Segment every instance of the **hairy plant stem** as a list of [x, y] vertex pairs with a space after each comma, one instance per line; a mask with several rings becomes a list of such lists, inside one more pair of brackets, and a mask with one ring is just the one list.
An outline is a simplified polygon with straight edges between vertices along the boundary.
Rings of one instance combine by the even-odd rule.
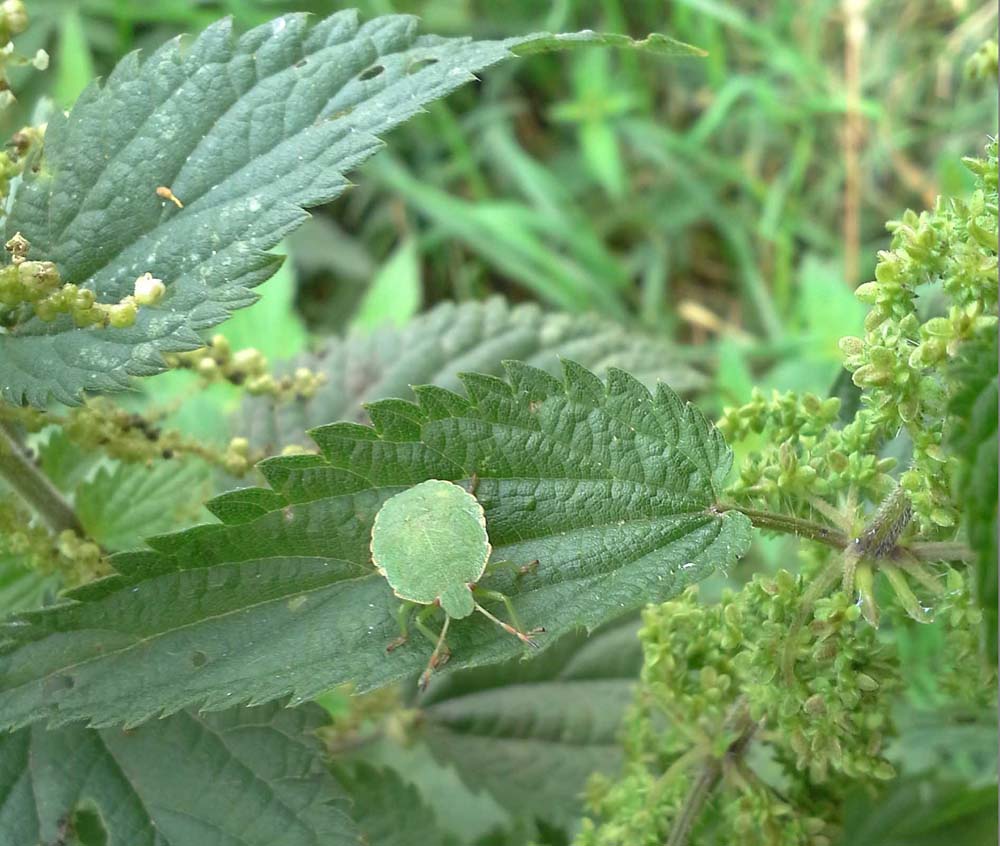
[[[764, 529], [797, 536], [823, 544], [839, 551], [844, 551], [851, 545], [861, 544], [873, 531], [870, 527], [857, 538], [852, 538], [840, 529], [795, 516], [754, 509], [733, 503], [719, 503], [711, 508], [712, 513], [723, 513], [736, 510], [748, 517], [756, 528]], [[974, 560], [974, 554], [966, 545], [956, 542], [917, 542], [896, 546], [894, 537], [892, 545], [884, 543], [872, 550], [866, 549], [866, 553], [876, 558], [881, 557], [893, 559], [904, 567], [907, 554], [919, 561], [956, 561], [969, 562]]]
[[704, 763], [685, 798], [679, 814], [669, 833], [665, 846], [685, 846], [691, 831], [706, 802], [722, 777], [726, 764], [737, 760], [743, 756], [759, 726], [750, 716], [749, 707], [745, 697], [740, 697], [730, 710], [724, 723], [724, 731], [737, 733], [736, 739], [730, 744], [721, 758], [709, 757]]
[[52, 483], [25, 454], [13, 430], [6, 423], [0, 422], [0, 478], [56, 533], [69, 529], [82, 536], [85, 532], [74, 510]]
[[845, 533], [835, 528], [794, 516], [758, 510], [731, 503], [720, 503], [712, 509], [717, 513], [723, 513], [729, 511], [737, 511], [747, 516], [755, 527], [798, 536], [824, 544], [838, 550], [843, 550], [851, 541]]

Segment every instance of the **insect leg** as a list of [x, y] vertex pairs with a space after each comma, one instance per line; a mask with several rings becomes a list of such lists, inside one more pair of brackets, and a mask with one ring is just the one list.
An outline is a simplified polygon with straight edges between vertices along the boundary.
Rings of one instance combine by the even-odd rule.
[[389, 643], [386, 648], [386, 652], [390, 652], [403, 645], [408, 641], [409, 637], [408, 621], [414, 606], [410, 603], [404, 602], [399, 605], [396, 615], [400, 630], [400, 636]]
[[451, 618], [446, 616], [445, 621], [427, 665], [419, 680], [419, 686], [420, 690], [425, 690], [432, 674], [435, 669], [448, 659], [442, 655], [450, 655], [445, 640]]
[[427, 605], [422, 608], [415, 618], [414, 622], [419, 631], [434, 645], [437, 645], [440, 635], [427, 625], [426, 622], [430, 617], [434, 615], [437, 606], [433, 605]]
[[544, 628], [538, 628], [525, 632], [509, 598], [503, 593], [477, 587], [472, 590], [476, 596], [503, 602], [514, 625], [512, 626], [493, 615], [476, 602], [476, 610], [497, 624], [507, 632], [516, 636], [528, 645], [535, 646], [532, 636], [537, 633], [544, 632]]

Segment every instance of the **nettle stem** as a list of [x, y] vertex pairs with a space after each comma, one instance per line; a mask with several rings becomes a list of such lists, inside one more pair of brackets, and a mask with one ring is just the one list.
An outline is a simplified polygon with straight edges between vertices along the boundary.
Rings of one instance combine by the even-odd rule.
[[859, 553], [875, 558], [889, 558], [904, 567], [907, 554], [918, 561], [954, 561], [969, 562], [974, 560], [974, 554], [966, 545], [956, 542], [915, 542], [904, 545], [896, 545], [896, 540], [909, 518], [909, 509], [901, 506], [901, 498], [891, 497], [870, 525], [858, 538], [852, 538], [840, 529], [795, 516], [749, 508], [733, 503], [719, 503], [710, 510], [715, 513], [737, 511], [747, 516], [755, 527], [792, 535], [820, 543], [840, 551], [845, 551], [850, 546], [856, 546]]
[[737, 511], [747, 516], [755, 527], [793, 535], [815, 541], [839, 550], [846, 548], [850, 540], [845, 533], [835, 528], [794, 516], [748, 508], [737, 504], [729, 503], [720, 503], [712, 509], [717, 513], [723, 513], [729, 511]]
[[75, 512], [60, 492], [25, 453], [12, 429], [0, 420], [0, 478], [56, 533], [69, 529], [82, 536], [84, 531]]
[[692, 829], [709, 798], [721, 779], [726, 765], [734, 763], [745, 754], [759, 726], [751, 717], [746, 697], [740, 697], [729, 712], [724, 723], [724, 731], [738, 735], [720, 758], [710, 757], [704, 762], [693, 783], [665, 842], [665, 846], [683, 846], [687, 843]]

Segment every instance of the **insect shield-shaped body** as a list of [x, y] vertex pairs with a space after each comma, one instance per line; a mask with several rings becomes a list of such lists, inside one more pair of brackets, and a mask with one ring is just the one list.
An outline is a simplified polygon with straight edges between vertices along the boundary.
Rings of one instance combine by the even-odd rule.
[[[433, 670], [445, 662], [450, 655], [445, 639], [451, 620], [467, 618], [476, 610], [529, 645], [534, 645], [532, 635], [543, 629], [524, 632], [508, 598], [503, 594], [478, 587], [477, 583], [486, 571], [491, 551], [483, 508], [474, 495], [451, 481], [428, 480], [398, 494], [386, 501], [377, 514], [372, 529], [371, 550], [374, 566], [387, 580], [396, 596], [405, 601], [398, 614], [402, 636], [388, 645], [389, 652], [408, 641], [408, 619], [415, 605], [425, 606], [416, 616], [415, 625], [435, 646], [419, 685], [425, 688]], [[480, 605], [477, 598], [501, 601], [514, 625], [502, 621]], [[439, 606], [446, 614], [441, 633], [435, 634], [425, 623]]]

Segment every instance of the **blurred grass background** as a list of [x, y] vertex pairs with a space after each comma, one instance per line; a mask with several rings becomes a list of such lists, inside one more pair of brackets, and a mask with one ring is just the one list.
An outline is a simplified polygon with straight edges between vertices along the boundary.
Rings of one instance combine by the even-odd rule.
[[310, 328], [325, 332], [397, 322], [442, 299], [480, 299], [492, 293], [570, 311], [597, 311], [626, 324], [688, 344], [678, 352], [716, 373], [710, 406], [745, 400], [753, 385], [828, 392], [839, 370], [838, 337], [858, 331], [863, 314], [850, 291], [872, 274], [876, 251], [888, 243], [883, 223], [907, 207], [924, 208], [939, 193], [962, 195], [970, 185], [959, 159], [978, 152], [997, 125], [995, 89], [965, 79], [963, 64], [996, 28], [996, 3], [970, 0], [748, 0], [566, 0], [543, 4], [530, 0], [362, 0], [347, 4], [326, 0], [36, 0], [28, 5], [34, 23], [17, 47], [26, 54], [41, 46], [53, 57], [49, 72], [12, 80], [24, 104], [45, 93], [66, 108], [93, 76], [105, 74], [124, 53], [198, 30], [227, 14], [241, 30], [289, 10], [324, 14], [356, 4], [365, 16], [395, 12], [418, 14], [428, 32], [498, 37], [538, 30], [600, 29], [640, 36], [656, 30], [704, 48], [708, 57], [675, 61], [605, 49], [539, 57], [503, 66], [393, 133], [391, 147], [356, 175], [357, 187], [317, 216], [290, 241], [299, 314]]

